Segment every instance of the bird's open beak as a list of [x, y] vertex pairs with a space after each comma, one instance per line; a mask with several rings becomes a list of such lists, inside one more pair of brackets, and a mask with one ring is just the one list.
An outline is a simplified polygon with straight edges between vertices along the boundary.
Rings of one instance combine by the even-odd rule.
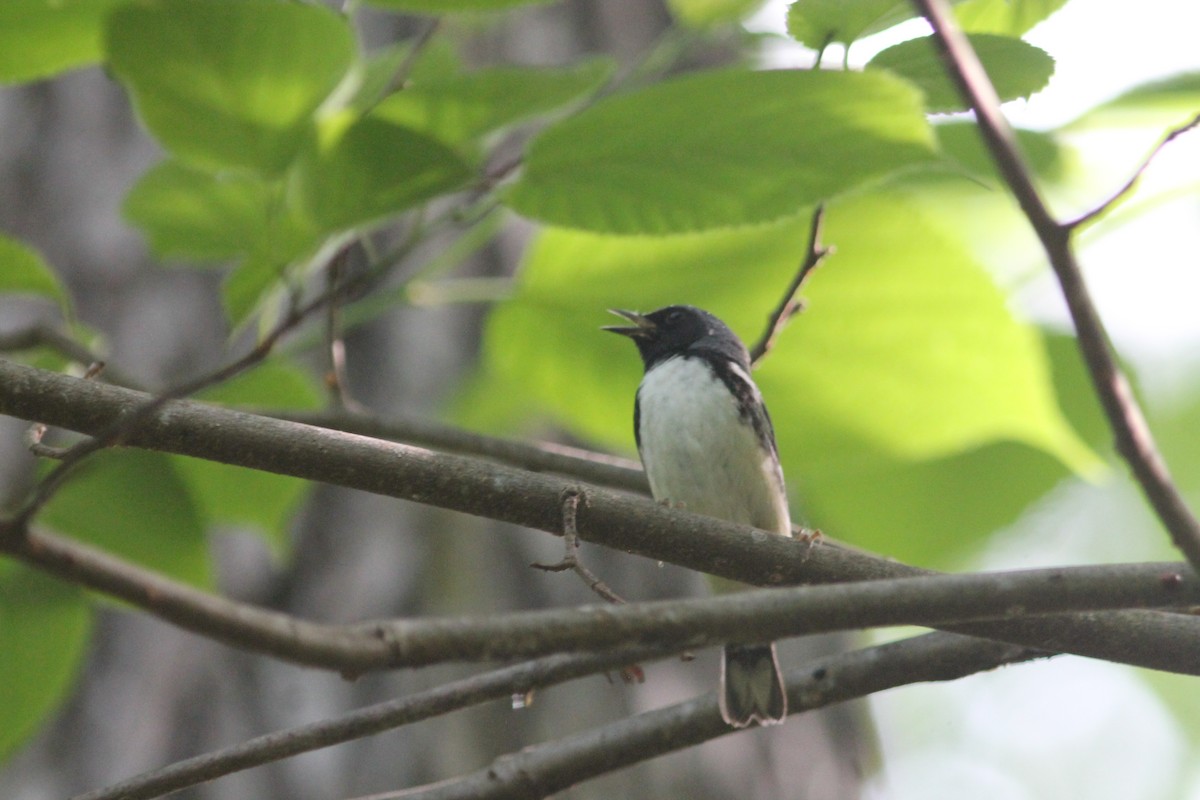
[[632, 322], [634, 326], [604, 326], [600, 329], [633, 338], [643, 338], [649, 336], [655, 329], [655, 324], [650, 320], [637, 312], [619, 309], [609, 309], [610, 312]]

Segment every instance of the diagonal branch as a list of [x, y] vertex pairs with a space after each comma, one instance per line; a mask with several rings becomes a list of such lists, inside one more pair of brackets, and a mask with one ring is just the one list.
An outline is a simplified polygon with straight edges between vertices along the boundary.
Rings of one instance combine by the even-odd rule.
[[1200, 523], [1191, 512], [1169, 473], [1127, 379], [1118, 366], [1112, 346], [1089, 293], [1071, 245], [1072, 224], [1061, 224], [1051, 216], [1017, 147], [1014, 134], [1000, 110], [999, 98], [971, 45], [953, 19], [947, 0], [912, 0], [919, 13], [930, 22], [946, 70], [973, 112], [985, 143], [1000, 172], [1040, 240], [1055, 273], [1075, 326], [1079, 343], [1095, 389], [1113, 431], [1118, 452], [1126, 459], [1139, 485], [1174, 542], [1194, 567], [1200, 566]]
[[824, 217], [824, 204], [816, 206], [811, 219], [809, 240], [801, 264], [779, 303], [769, 316], [767, 326], [758, 342], [749, 350], [751, 365], [756, 365], [772, 348], [777, 337], [792, 318], [804, 308], [797, 295], [815, 268], [820, 265], [831, 249], [821, 244], [821, 233]]
[[[734, 732], [720, 717], [714, 692], [686, 702], [655, 710], [500, 757], [489, 766], [474, 773], [425, 788], [371, 796], [360, 800], [417, 800], [485, 800], [489, 798], [544, 797], [600, 775]], [[794, 713], [813, 710], [914, 682], [949, 681], [1007, 664], [1031, 660], [1044, 654], [1012, 646], [942, 633], [934, 633], [817, 660], [787, 675], [789, 712]]]
[[1124, 185], [1105, 201], [1090, 211], [1067, 223], [1066, 226], [1072, 229], [1078, 228], [1088, 223], [1105, 212], [1131, 192], [1152, 162], [1167, 145], [1180, 136], [1200, 126], [1200, 112], [1188, 122], [1171, 129], [1157, 144], [1145, 158], [1142, 163], [1134, 172]]

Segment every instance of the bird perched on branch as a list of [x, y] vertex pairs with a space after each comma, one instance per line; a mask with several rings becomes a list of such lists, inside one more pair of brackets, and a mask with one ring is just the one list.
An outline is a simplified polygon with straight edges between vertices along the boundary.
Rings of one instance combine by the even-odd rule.
[[[750, 377], [750, 360], [746, 347], [718, 317], [692, 306], [670, 306], [644, 315], [632, 311], [612, 310], [633, 325], [603, 328], [630, 338], [636, 345], [646, 368], [635, 398], [634, 430], [640, 456], [655, 499], [690, 511], [748, 525], [785, 536], [791, 536], [789, 510], [772, 424], [757, 386]], [[773, 643], [727, 644], [723, 654], [720, 707], [724, 720], [735, 728], [782, 723], [787, 713], [786, 692]]]

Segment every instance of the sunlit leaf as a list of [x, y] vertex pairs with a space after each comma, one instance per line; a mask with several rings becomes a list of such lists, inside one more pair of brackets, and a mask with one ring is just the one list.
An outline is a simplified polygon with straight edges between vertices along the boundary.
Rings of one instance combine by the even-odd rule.
[[834, 42], [849, 44], [862, 37], [887, 29], [916, 15], [916, 11], [912, 3], [905, 0], [797, 0], [788, 8], [787, 23], [788, 34], [811, 49], [819, 50]]
[[494, 130], [532, 116], [553, 110], [599, 87], [611, 73], [613, 65], [603, 60], [594, 60], [570, 68], [552, 69], [525, 67], [500, 67], [423, 82], [418, 81], [382, 102], [372, 116], [417, 130], [453, 145], [465, 144]]
[[123, 6], [110, 17], [107, 32], [108, 57], [114, 73], [128, 85], [142, 119], [153, 134], [178, 158], [209, 169], [240, 167], [278, 174], [312, 135], [313, 113], [344, 77], [354, 58], [354, 40], [346, 19], [320, 6], [267, 0], [156, 0]]
[[763, 0], [667, 0], [667, 4], [675, 18], [684, 24], [694, 27], [705, 27], [738, 21], [763, 4]]
[[973, 33], [991, 33], [1012, 36], [1021, 36], [1063, 6], [1068, 0], [965, 0], [955, 5], [954, 12], [959, 24], [966, 31]]
[[368, 4], [381, 7], [399, 10], [440, 14], [444, 13], [465, 11], [469, 12], [494, 11], [524, 5], [545, 4], [556, 0], [365, 0]]
[[518, 212], [550, 224], [613, 233], [669, 233], [765, 222], [793, 214], [808, 204], [846, 191], [895, 170], [933, 158], [933, 142], [918, 95], [910, 86], [881, 72], [782, 71], [758, 72], [727, 70], [694, 75], [605, 100], [547, 129], [530, 146], [520, 179], [508, 197]]
[[[1045, 87], [1054, 71], [1054, 61], [1046, 52], [1019, 39], [989, 34], [972, 34], [969, 39], [1002, 101], [1027, 98]], [[956, 87], [947, 76], [931, 35], [909, 40], [883, 50], [872, 59], [867, 67], [886, 69], [914, 83], [925, 93], [927, 109], [934, 112], [959, 111], [966, 107]]]

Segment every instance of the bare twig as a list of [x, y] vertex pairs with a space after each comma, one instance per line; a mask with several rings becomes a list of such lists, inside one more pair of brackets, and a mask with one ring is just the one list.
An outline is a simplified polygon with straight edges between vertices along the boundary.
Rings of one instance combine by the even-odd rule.
[[367, 413], [264, 411], [267, 415], [286, 420], [456, 453], [480, 456], [529, 471], [559, 473], [593, 484], [649, 495], [649, 485], [637, 461], [551, 442], [532, 442], [494, 437], [465, 430], [424, 418], [392, 416], [385, 418]]
[[[102, 356], [57, 327], [43, 323], [35, 323], [27, 327], [5, 333], [0, 335], [0, 352], [18, 351], [44, 347], [86, 368], [91, 372], [94, 365], [101, 364], [110, 382], [133, 388], [139, 388], [138, 383], [131, 378], [119, 373], [112, 367], [107, 364]], [[94, 373], [89, 377], [94, 377], [99, 373]]]
[[777, 337], [793, 316], [803, 309], [803, 303], [797, 296], [809, 276], [832, 250], [819, 242], [824, 216], [824, 204], [816, 206], [812, 216], [810, 228], [810, 235], [805, 254], [799, 268], [777, 306], [769, 315], [767, 326], [758, 342], [750, 350], [751, 365], [756, 365], [771, 349]]
[[[599, 775], [732, 733], [719, 714], [715, 692], [692, 700], [644, 713], [580, 733], [504, 755], [477, 772], [427, 787], [374, 795], [357, 800], [485, 800], [489, 798], [545, 797]], [[1036, 659], [1045, 653], [940, 632], [819, 659], [787, 674], [789, 713], [813, 710], [914, 682], [949, 681], [1001, 666]]]
[[625, 604], [627, 601], [617, 594], [589, 569], [583, 563], [579, 556], [579, 538], [576, 522], [577, 511], [581, 502], [586, 503], [586, 496], [582, 489], [574, 486], [564, 491], [562, 500], [563, 516], [563, 537], [566, 551], [562, 560], [553, 564], [534, 562], [530, 566], [544, 571], [557, 572], [570, 570], [580, 577], [591, 590], [603, 599], [613, 604]]
[[971, 45], [954, 20], [946, 0], [912, 0], [919, 13], [929, 21], [946, 69], [976, 116], [978, 126], [994, 162], [1040, 240], [1057, 277], [1076, 329], [1078, 341], [1095, 389], [1113, 431], [1117, 449], [1129, 465], [1142, 490], [1174, 542], [1194, 567], [1200, 566], [1200, 523], [1191, 512], [1169, 473], [1127, 379], [1118, 366], [1109, 338], [1089, 293], [1071, 245], [1072, 226], [1055, 221], [1043, 201], [1020, 154], [1012, 130], [1000, 110], [999, 98]]
[[657, 649], [646, 646], [634, 649], [594, 654], [555, 655], [473, 676], [403, 698], [377, 704], [334, 718], [256, 737], [233, 746], [180, 761], [136, 776], [118, 784], [77, 795], [71, 800], [144, 800], [162, 796], [256, 766], [400, 727], [471, 706], [571, 680], [604, 671], [631, 659], [648, 660], [661, 656]]
[[326, 375], [326, 385], [333, 403], [338, 408], [362, 411], [362, 407], [351, 396], [346, 375], [345, 356], [345, 345], [342, 328], [342, 294], [336, 290], [343, 284], [343, 276], [351, 250], [349, 247], [342, 249], [329, 263], [326, 274], [327, 290], [330, 299], [327, 305], [326, 322], [326, 347], [329, 358], [329, 369]]
[[1124, 185], [1105, 201], [1092, 210], [1065, 224], [1070, 229], [1078, 228], [1088, 223], [1105, 212], [1131, 192], [1157, 155], [1172, 141], [1183, 134], [1200, 126], [1200, 112], [1188, 122], [1171, 129], [1157, 144], [1147, 156]]

